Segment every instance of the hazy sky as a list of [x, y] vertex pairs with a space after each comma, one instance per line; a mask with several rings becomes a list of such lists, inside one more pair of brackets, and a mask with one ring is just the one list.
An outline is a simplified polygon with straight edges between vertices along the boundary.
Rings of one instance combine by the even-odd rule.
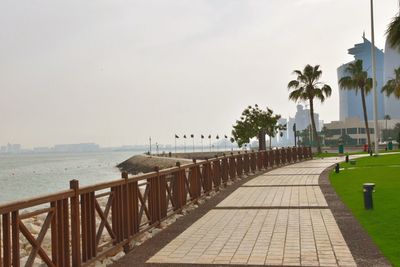
[[[0, 0], [0, 144], [19, 143], [26, 147], [47, 146], [59, 143], [96, 142], [103, 146], [147, 143], [149, 136], [160, 143], [173, 143], [174, 134], [229, 134], [232, 125], [247, 105], [257, 103], [263, 107], [267, 106], [285, 117], [294, 115], [296, 104], [288, 101], [287, 84], [294, 69], [303, 68], [305, 64], [320, 64], [324, 72], [322, 80], [332, 86], [333, 96], [322, 105], [317, 105], [317, 110], [324, 121], [337, 120], [339, 115], [336, 68], [353, 58], [346, 52], [354, 43], [361, 42], [364, 29], [369, 39], [370, 33], [369, 0], [149, 0], [133, 1], [111, 0], [86, 0], [82, 1], [34, 0], [23, 1]], [[385, 28], [398, 10], [397, 0], [375, 0], [376, 44], [383, 49]]]

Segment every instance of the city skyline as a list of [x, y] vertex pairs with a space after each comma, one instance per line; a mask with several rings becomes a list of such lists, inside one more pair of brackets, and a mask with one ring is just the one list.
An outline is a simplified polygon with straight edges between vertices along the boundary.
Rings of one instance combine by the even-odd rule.
[[[352, 58], [344, 51], [357, 42], [364, 31], [369, 39], [369, 4], [358, 0], [348, 1], [287, 0], [283, 1], [168, 1], [147, 1], [82, 3], [78, 1], [64, 2], [26, 2], [4, 1], [0, 4], [0, 16], [3, 22], [0, 26], [0, 49], [2, 77], [0, 81], [2, 125], [0, 143], [22, 143], [29, 147], [44, 146], [59, 143], [81, 143], [89, 140], [107, 146], [147, 143], [149, 135], [163, 143], [172, 143], [174, 133], [184, 133], [189, 128], [193, 134], [210, 133], [229, 134], [232, 125], [247, 105], [267, 106], [285, 118], [296, 111], [296, 104], [288, 102], [287, 82], [293, 78], [291, 71], [302, 68], [307, 64], [320, 64], [323, 71], [322, 80], [332, 86], [334, 95], [323, 105], [317, 105], [316, 111], [324, 121], [336, 120], [339, 100], [336, 73], [336, 67]], [[384, 31], [397, 10], [397, 0], [386, 0], [376, 3], [376, 46], [381, 49], [385, 42]]]

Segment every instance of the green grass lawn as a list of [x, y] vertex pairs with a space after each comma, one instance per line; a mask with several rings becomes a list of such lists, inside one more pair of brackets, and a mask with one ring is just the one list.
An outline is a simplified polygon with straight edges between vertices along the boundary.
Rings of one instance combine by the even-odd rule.
[[[317, 158], [321, 158], [334, 157], [343, 156], [342, 154], [329, 152], [327, 153], [324, 152], [319, 154], [314, 152], [313, 157]], [[368, 154], [367, 152], [359, 151], [355, 152], [351, 152], [343, 154], [345, 155], [347, 154], [350, 155], [367, 154]], [[383, 154], [387, 153], [396, 152], [400, 152], [400, 150], [392, 150], [390, 151], [380, 150], [379, 153]]]
[[[340, 164], [341, 168], [345, 168], [338, 174], [331, 172], [330, 179], [332, 185], [343, 202], [350, 208], [357, 219], [386, 257], [396, 266], [400, 266], [400, 154], [394, 155], [382, 155], [378, 157], [368, 157], [355, 160], [357, 165], [352, 165], [344, 163]], [[373, 192], [374, 210], [364, 211], [362, 183], [371, 182], [376, 184], [374, 194]]]

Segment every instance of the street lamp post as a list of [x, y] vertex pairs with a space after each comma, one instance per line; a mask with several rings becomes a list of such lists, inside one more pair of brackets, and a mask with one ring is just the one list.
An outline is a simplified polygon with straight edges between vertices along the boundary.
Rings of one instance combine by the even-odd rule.
[[374, 125], [375, 147], [375, 153], [377, 156], [379, 152], [378, 149], [378, 133], [379, 135], [378, 126], [378, 118], [377, 97], [377, 91], [376, 70], [376, 64], [375, 47], [374, 26], [373, 4], [373, 0], [370, 0], [371, 18], [371, 41], [372, 43], [371, 48], [372, 66], [373, 94], [373, 105]]

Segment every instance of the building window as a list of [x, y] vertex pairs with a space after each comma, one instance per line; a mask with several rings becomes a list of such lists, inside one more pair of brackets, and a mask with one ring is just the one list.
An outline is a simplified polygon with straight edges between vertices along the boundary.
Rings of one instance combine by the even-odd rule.
[[329, 135], [341, 135], [341, 129], [328, 129], [327, 131]]
[[357, 134], [357, 128], [347, 128], [347, 134]]
[[341, 131], [341, 135], [346, 135], [346, 129], [342, 128]]
[[369, 128], [370, 134], [374, 134], [374, 128]]
[[365, 128], [359, 128], [359, 134], [365, 134], [366, 133]]
[[359, 140], [359, 144], [362, 145], [366, 144], [366, 139], [364, 138], [360, 138]]

